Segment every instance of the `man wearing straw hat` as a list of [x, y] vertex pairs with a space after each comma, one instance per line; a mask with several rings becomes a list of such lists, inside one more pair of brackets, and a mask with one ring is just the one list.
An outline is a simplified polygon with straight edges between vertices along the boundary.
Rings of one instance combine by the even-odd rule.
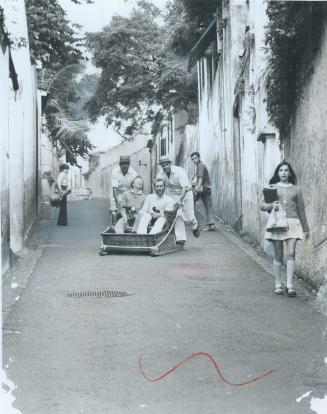
[[115, 224], [117, 213], [121, 206], [121, 202], [123, 193], [130, 190], [131, 184], [138, 174], [130, 165], [130, 156], [120, 156], [119, 166], [113, 169], [111, 177], [111, 181], [112, 193], [110, 201], [110, 206], [109, 210], [111, 214], [110, 220], [111, 222], [109, 227]]
[[194, 237], [198, 238], [200, 234], [197, 221], [194, 214], [194, 210], [193, 195], [187, 174], [183, 168], [178, 166], [172, 165], [172, 161], [167, 157], [162, 157], [159, 162], [162, 168], [157, 177], [163, 180], [166, 185], [166, 194], [174, 199], [178, 207], [181, 207], [181, 213], [178, 217], [175, 224], [175, 234], [177, 243], [181, 244], [185, 244], [186, 240], [185, 222], [190, 222], [192, 227]]

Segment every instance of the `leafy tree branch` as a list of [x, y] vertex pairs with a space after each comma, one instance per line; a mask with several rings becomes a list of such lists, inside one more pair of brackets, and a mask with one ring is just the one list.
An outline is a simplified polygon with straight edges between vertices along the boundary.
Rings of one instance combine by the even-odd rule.
[[113, 125], [125, 139], [131, 139], [133, 135], [141, 131], [145, 124], [153, 122], [158, 112], [167, 114], [184, 109], [188, 111], [190, 104], [197, 102], [197, 85], [196, 80], [191, 74], [187, 73], [185, 59], [177, 58], [171, 50], [169, 42], [169, 32], [166, 25], [159, 24], [159, 18], [162, 17], [159, 9], [149, 2], [142, 0], [138, 4], [129, 17], [114, 16], [110, 24], [99, 33], [87, 33], [87, 44], [93, 54], [94, 63], [101, 71], [95, 95], [86, 106], [93, 121], [100, 116], [104, 116], [108, 125]]

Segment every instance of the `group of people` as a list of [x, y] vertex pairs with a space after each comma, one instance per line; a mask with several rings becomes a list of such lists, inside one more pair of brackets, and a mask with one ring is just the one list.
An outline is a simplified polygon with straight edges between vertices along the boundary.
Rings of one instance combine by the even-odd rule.
[[[194, 205], [201, 198], [203, 202], [207, 220], [207, 230], [211, 231], [216, 230], [212, 211], [211, 188], [208, 170], [201, 160], [199, 152], [192, 152], [191, 158], [196, 167], [194, 176], [191, 185], [186, 172], [183, 168], [172, 164], [171, 160], [167, 157], [162, 157], [159, 161], [161, 168], [153, 184], [153, 194], [144, 195], [144, 180], [130, 165], [130, 156], [120, 156], [119, 166], [113, 170], [111, 179], [112, 189], [112, 196], [110, 202], [111, 224], [106, 231], [117, 233], [123, 233], [128, 231], [140, 234], [156, 234], [163, 230], [167, 219], [165, 212], [177, 212], [175, 227], [176, 243], [185, 244], [186, 240], [185, 222], [190, 223], [194, 237], [199, 237], [200, 233], [198, 223], [194, 213]], [[270, 213], [274, 210], [283, 210], [287, 221], [288, 230], [273, 231], [267, 230], [264, 238], [272, 243], [274, 250], [273, 270], [275, 279], [275, 292], [278, 296], [284, 293], [281, 277], [281, 271], [285, 247], [287, 260], [287, 277], [285, 291], [289, 297], [295, 297], [296, 293], [292, 283], [295, 266], [295, 253], [297, 241], [309, 238], [309, 229], [306, 216], [302, 191], [297, 185], [297, 180], [294, 170], [288, 162], [283, 161], [277, 167], [269, 183], [271, 188], [276, 189], [277, 200], [269, 204], [263, 198], [261, 204], [261, 210]], [[70, 191], [68, 180], [68, 165], [62, 163], [56, 185], [58, 190], [62, 195], [57, 225], [62, 226], [67, 226], [67, 196]]]
[[[121, 157], [119, 167], [113, 171], [112, 178], [113, 198], [112, 203], [115, 207], [114, 212], [119, 212], [121, 218], [117, 222], [113, 230], [118, 233], [124, 232], [129, 224], [133, 231], [140, 234], [147, 234], [149, 223], [152, 223], [151, 234], [161, 232], [166, 222], [164, 212], [179, 209], [180, 212], [175, 223], [175, 233], [177, 243], [185, 244], [186, 239], [185, 222], [191, 223], [194, 237], [199, 237], [199, 227], [194, 214], [194, 205], [201, 198], [205, 208], [208, 230], [215, 230], [215, 226], [212, 209], [210, 178], [206, 167], [201, 161], [199, 152], [193, 152], [191, 158], [197, 168], [191, 186], [185, 170], [178, 166], [173, 165], [170, 159], [166, 157], [160, 159], [161, 170], [158, 174], [154, 184], [154, 193], [144, 197], [143, 192], [143, 180], [130, 166], [129, 157]], [[261, 210], [270, 213], [274, 210], [284, 210], [288, 228], [278, 231], [265, 231], [265, 239], [272, 242], [274, 250], [273, 270], [275, 279], [275, 292], [278, 296], [284, 293], [281, 277], [281, 272], [284, 254], [284, 248], [287, 261], [287, 275], [285, 291], [288, 297], [296, 297], [293, 281], [295, 265], [295, 253], [297, 241], [307, 239], [309, 235], [309, 229], [306, 216], [302, 191], [297, 185], [297, 179], [294, 171], [288, 162], [283, 161], [277, 167], [269, 183], [271, 188], [276, 189], [277, 200], [269, 204], [262, 199]]]
[[186, 172], [183, 168], [172, 164], [171, 160], [167, 157], [162, 157], [159, 163], [161, 168], [153, 184], [153, 193], [145, 196], [143, 191], [144, 183], [142, 178], [130, 165], [130, 156], [120, 156], [119, 166], [112, 171], [111, 183], [112, 187], [112, 196], [110, 202], [111, 224], [106, 231], [110, 232], [121, 233], [128, 231], [139, 234], [154, 234], [163, 230], [167, 220], [165, 212], [176, 211], [175, 232], [177, 244], [185, 244], [186, 240], [185, 222], [190, 223], [192, 228], [192, 232], [195, 237], [199, 237], [200, 233], [198, 223], [194, 213], [194, 203], [201, 198], [205, 207], [208, 223], [208, 230], [214, 230], [215, 226], [212, 213], [209, 175], [207, 169], [201, 161], [199, 153], [195, 152], [190, 155], [196, 166], [196, 173], [191, 185]]

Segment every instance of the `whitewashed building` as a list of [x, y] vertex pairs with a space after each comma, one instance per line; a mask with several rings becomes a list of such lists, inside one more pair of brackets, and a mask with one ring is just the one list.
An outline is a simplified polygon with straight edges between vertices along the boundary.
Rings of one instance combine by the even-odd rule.
[[9, 33], [13, 44], [10, 48], [2, 42], [0, 50], [0, 82], [1, 86], [0, 105], [1, 139], [1, 254], [2, 261], [1, 268], [4, 273], [9, 267], [13, 258], [22, 251], [25, 239], [37, 214], [40, 194], [40, 184], [38, 178], [39, 158], [40, 120], [40, 111], [36, 81], [36, 69], [30, 62], [25, 5], [24, 0], [2, 0], [1, 4], [5, 17], [5, 28]]

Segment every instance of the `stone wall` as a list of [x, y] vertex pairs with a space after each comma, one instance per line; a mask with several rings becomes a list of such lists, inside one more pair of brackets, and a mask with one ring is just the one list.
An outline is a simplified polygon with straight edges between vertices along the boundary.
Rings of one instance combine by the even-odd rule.
[[293, 166], [298, 177], [299, 185], [302, 187], [310, 229], [311, 241], [299, 244], [298, 255], [299, 268], [306, 277], [310, 277], [317, 285], [322, 282], [327, 271], [327, 212], [326, 208], [327, 198], [327, 126], [326, 122], [327, 116], [326, 89], [327, 57], [327, 23], [326, 21], [320, 47], [313, 64], [314, 72], [308, 80], [301, 100], [298, 104], [295, 118], [288, 138], [285, 143], [285, 153], [287, 158]]

